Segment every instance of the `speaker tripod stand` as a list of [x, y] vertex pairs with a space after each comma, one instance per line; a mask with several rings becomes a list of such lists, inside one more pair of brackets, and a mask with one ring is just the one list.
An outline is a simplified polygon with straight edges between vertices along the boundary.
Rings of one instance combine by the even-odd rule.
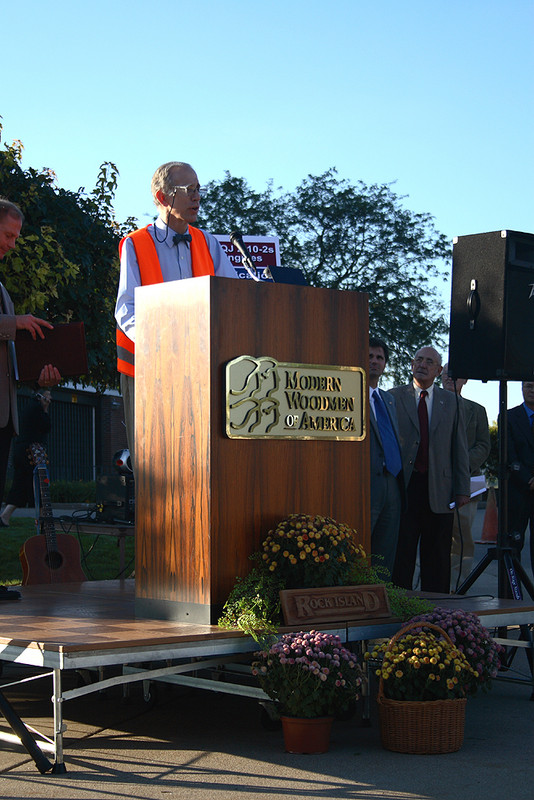
[[[458, 588], [457, 594], [465, 594], [468, 590], [489, 565], [496, 561], [498, 565], [498, 597], [519, 600], [523, 599], [522, 586], [534, 601], [534, 585], [520, 561], [517, 548], [513, 546], [508, 528], [508, 483], [509, 477], [507, 435], [507, 384], [506, 380], [501, 380], [499, 386], [499, 409], [498, 432], [499, 451], [498, 472], [499, 501], [498, 506], [498, 524], [497, 543], [495, 547], [489, 548], [486, 554]], [[531, 541], [530, 547], [534, 547], [534, 541]], [[534, 536], [531, 530], [531, 538]]]

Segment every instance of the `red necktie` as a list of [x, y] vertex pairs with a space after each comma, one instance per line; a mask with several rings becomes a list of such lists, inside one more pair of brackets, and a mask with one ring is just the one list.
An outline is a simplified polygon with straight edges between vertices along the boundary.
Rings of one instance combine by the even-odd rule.
[[427, 397], [428, 393], [426, 390], [421, 391], [418, 407], [418, 411], [420, 434], [420, 442], [414, 466], [417, 472], [424, 473], [428, 472], [429, 429], [428, 420], [428, 412], [425, 398]]

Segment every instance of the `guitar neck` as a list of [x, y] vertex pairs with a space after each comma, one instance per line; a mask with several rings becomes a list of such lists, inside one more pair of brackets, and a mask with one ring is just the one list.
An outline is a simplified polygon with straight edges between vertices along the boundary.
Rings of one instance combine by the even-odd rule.
[[50, 497], [49, 479], [46, 467], [41, 465], [36, 467], [39, 482], [40, 496], [40, 510], [38, 522], [40, 530], [47, 538], [47, 542], [51, 550], [57, 550], [55, 525]]

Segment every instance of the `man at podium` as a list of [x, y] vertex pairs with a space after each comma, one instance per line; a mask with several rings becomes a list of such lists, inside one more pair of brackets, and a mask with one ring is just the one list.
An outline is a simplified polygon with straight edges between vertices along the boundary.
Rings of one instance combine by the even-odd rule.
[[133, 232], [120, 242], [120, 276], [115, 314], [117, 326], [117, 364], [120, 375], [128, 442], [131, 458], [134, 464], [134, 412], [135, 404], [134, 385], [135, 363], [135, 287], [208, 275], [237, 278], [235, 270], [215, 237], [193, 226], [199, 213], [201, 190], [196, 172], [189, 164], [181, 162], [169, 162], [159, 167], [154, 174], [151, 186], [154, 202], [158, 210], [158, 217], [154, 223]]

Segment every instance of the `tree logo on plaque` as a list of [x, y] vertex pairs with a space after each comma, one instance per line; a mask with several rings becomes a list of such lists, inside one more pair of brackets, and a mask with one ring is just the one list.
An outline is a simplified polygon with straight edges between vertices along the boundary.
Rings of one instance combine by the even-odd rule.
[[365, 371], [360, 367], [311, 365], [280, 362], [271, 357], [255, 357], [246, 355], [232, 360], [226, 365], [226, 433], [231, 438], [286, 438], [309, 439], [359, 440], [365, 439]]

